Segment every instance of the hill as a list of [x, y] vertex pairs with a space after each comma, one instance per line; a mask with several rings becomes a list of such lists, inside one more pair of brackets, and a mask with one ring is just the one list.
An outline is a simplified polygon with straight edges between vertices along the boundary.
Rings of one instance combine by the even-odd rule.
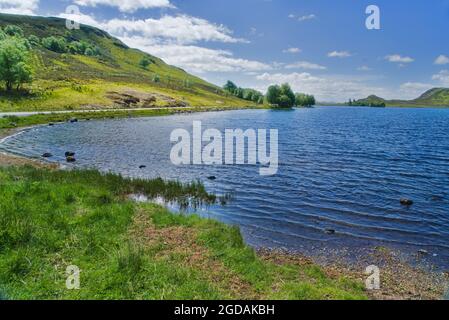
[[166, 64], [163, 60], [136, 49], [130, 48], [118, 39], [99, 29], [84, 25], [78, 30], [68, 30], [65, 26], [66, 20], [57, 18], [36, 17], [0, 14], [0, 28], [5, 29], [8, 25], [19, 26], [23, 31], [23, 35], [31, 45], [31, 63], [34, 73], [34, 81], [25, 92], [11, 94], [4, 91], [0, 92], [0, 111], [65, 110], [72, 110], [100, 108], [152, 107], [197, 106], [248, 106], [250, 102], [231, 96], [220, 88], [186, 72], [179, 68]]
[[396, 106], [403, 107], [407, 106], [424, 107], [449, 107], [449, 88], [434, 88], [427, 91], [417, 98], [412, 100], [386, 100], [382, 98], [372, 95], [364, 99], [357, 100], [353, 101], [350, 105], [359, 106], [384, 106]]

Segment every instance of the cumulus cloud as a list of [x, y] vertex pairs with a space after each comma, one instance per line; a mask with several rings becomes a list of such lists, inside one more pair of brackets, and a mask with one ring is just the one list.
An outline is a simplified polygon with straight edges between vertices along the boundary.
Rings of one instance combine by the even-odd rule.
[[438, 81], [444, 86], [449, 87], [449, 70], [443, 70], [439, 72], [439, 73], [432, 76], [432, 79]]
[[401, 63], [401, 64], [414, 62], [414, 59], [410, 57], [406, 56], [402, 56], [398, 54], [394, 54], [392, 55], [388, 55], [385, 57], [385, 61], [386, 60], [393, 63]]
[[109, 6], [116, 7], [122, 12], [132, 13], [140, 9], [161, 8], [174, 8], [174, 7], [169, 0], [75, 0], [75, 3], [82, 6], [86, 6], [95, 7], [99, 5]]
[[328, 69], [324, 66], [309, 62], [305, 61], [299, 61], [294, 63], [286, 65], [285, 68], [290, 69], [300, 69], [319, 70], [324, 70]]
[[35, 13], [38, 8], [39, 0], [0, 0], [0, 12], [5, 13], [14, 14], [31, 15], [35, 15]]
[[94, 16], [84, 15], [75, 15], [61, 14], [60, 16], [103, 29], [119, 39], [131, 47], [136, 48], [161, 58], [168, 63], [196, 73], [215, 72], [250, 72], [270, 70], [272, 66], [261, 62], [235, 57], [232, 52], [218, 49], [211, 49], [195, 45], [199, 42], [206, 41], [213, 41], [225, 43], [245, 42], [246, 41], [232, 37], [232, 32], [224, 26], [211, 23], [206, 20], [184, 15], [180, 16], [164, 16], [159, 19], [131, 20], [117, 19], [101, 22], [96, 20]]
[[442, 65], [449, 64], [449, 57], [448, 57], [444, 55], [441, 55], [437, 57], [434, 63], [434, 64], [438, 65]]
[[150, 38], [157, 39], [164, 42], [170, 41], [179, 44], [192, 44], [201, 41], [213, 41], [229, 43], [246, 42], [245, 40], [233, 37], [231, 31], [225, 26], [215, 24], [203, 19], [185, 15], [173, 16], [166, 15], [158, 19], [141, 19], [137, 20], [117, 19], [110, 20], [102, 24], [103, 28], [115, 35], [124, 36], [131, 34], [135, 35], [139, 35]]
[[290, 53], [294, 54], [299, 53], [302, 51], [300, 48], [290, 48], [283, 50], [283, 53]]
[[351, 57], [352, 55], [350, 52], [346, 51], [333, 51], [328, 53], [328, 57], [335, 58], [344, 58]]

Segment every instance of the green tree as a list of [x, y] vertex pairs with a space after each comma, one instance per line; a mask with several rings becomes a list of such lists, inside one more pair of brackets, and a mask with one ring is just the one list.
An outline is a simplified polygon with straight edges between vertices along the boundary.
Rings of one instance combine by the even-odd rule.
[[9, 36], [12, 36], [23, 37], [23, 30], [19, 27], [15, 25], [8, 25], [4, 28], [4, 32]]
[[11, 91], [15, 85], [19, 89], [22, 84], [25, 83], [31, 82], [31, 75], [32, 77], [31, 67], [27, 64], [28, 56], [28, 48], [26, 44], [26, 40], [22, 38], [10, 37], [0, 42], [0, 81], [4, 82], [7, 90]]
[[281, 94], [281, 88], [277, 85], [273, 85], [268, 88], [266, 96], [267, 102], [273, 105], [279, 105], [279, 98]]
[[151, 61], [146, 57], [142, 57], [142, 58], [139, 63], [139, 64], [143, 69], [147, 69], [147, 68], [151, 63]]
[[233, 94], [235, 94], [235, 91], [238, 89], [236, 85], [231, 81], [227, 81], [227, 83], [225, 84], [223, 88], [224, 90]]
[[63, 53], [67, 52], [67, 43], [65, 39], [61, 37], [57, 37], [52, 36], [45, 38], [42, 39], [42, 44], [46, 49], [59, 53]]
[[28, 41], [31, 45], [36, 46], [40, 45], [40, 40], [37, 36], [33, 35], [31, 35], [28, 37]]
[[[280, 106], [288, 108], [290, 107], [290, 108], [294, 106], [295, 104], [295, 95], [290, 86], [288, 83], [287, 83], [282, 84], [280, 88], [281, 90], [282, 104], [281, 102], [280, 105]], [[282, 96], [286, 96], [284, 97], [282, 97]]]
[[7, 34], [0, 28], [0, 41], [5, 40], [7, 38]]

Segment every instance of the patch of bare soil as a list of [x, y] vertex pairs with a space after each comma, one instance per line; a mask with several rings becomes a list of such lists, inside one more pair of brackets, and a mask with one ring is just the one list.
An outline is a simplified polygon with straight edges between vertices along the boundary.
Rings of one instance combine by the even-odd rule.
[[168, 96], [156, 93], [149, 93], [141, 92], [133, 90], [125, 90], [121, 92], [111, 91], [106, 93], [106, 97], [111, 100], [115, 106], [122, 108], [151, 108], [163, 106], [169, 108], [189, 107], [186, 102], [178, 100]]
[[193, 268], [201, 272], [203, 276], [234, 299], [256, 299], [260, 298], [250, 284], [231, 271], [226, 268], [221, 261], [213, 258], [207, 248], [198, 244], [196, 231], [194, 229], [182, 226], [169, 227], [165, 228], [156, 228], [148, 215], [149, 214], [142, 210], [136, 213], [133, 227], [130, 231], [131, 237], [135, 241], [146, 248], [152, 248], [157, 247], [158, 251], [156, 255], [157, 259], [169, 260], [174, 256], [182, 258], [182, 265]]

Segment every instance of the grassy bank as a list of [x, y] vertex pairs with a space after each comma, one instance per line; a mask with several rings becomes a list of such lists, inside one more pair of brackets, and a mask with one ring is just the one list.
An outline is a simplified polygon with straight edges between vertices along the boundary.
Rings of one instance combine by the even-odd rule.
[[[234, 110], [243, 109], [240, 107], [190, 107], [186, 108], [175, 108], [153, 109], [129, 110], [130, 111], [116, 110], [118, 111], [110, 110], [87, 112], [76, 112], [60, 113], [40, 114], [25, 116], [6, 116], [0, 118], [0, 129], [11, 129], [36, 125], [61, 122], [66, 122], [72, 119], [84, 120], [120, 118], [133, 117], [146, 117], [172, 115], [178, 113], [207, 112], [229, 110]], [[264, 108], [263, 105], [257, 108]]]
[[[259, 258], [254, 251], [245, 245], [238, 229], [215, 221], [192, 216], [175, 215], [155, 204], [139, 204], [129, 201], [126, 194], [137, 192], [174, 198], [193, 196], [209, 202], [210, 198], [200, 184], [184, 185], [155, 181], [129, 180], [113, 175], [102, 175], [94, 171], [58, 171], [28, 167], [0, 168], [0, 286], [2, 294], [5, 298], [42, 299], [114, 299], [118, 298], [157, 299], [275, 298], [280, 299], [364, 299], [365, 295], [362, 284], [341, 276], [329, 276], [319, 267], [311, 263], [301, 265], [288, 263], [277, 263]], [[65, 272], [68, 265], [77, 265], [81, 270], [81, 290], [67, 290], [65, 286], [66, 277]]]

